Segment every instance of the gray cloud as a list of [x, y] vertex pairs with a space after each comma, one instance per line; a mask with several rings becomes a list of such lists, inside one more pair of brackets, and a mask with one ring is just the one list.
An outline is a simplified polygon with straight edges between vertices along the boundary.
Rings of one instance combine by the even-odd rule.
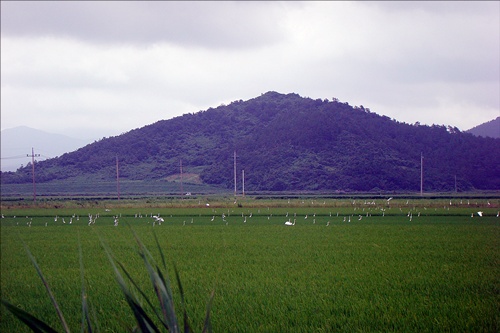
[[158, 1], [126, 1], [122, 2], [108, 1], [56, 1], [50, 2], [38, 1], [2, 2], [2, 34], [19, 37], [50, 36], [65, 36], [69, 38], [75, 38], [90, 42], [105, 43], [132, 43], [142, 45], [162, 42], [201, 47], [218, 48], [244, 48], [261, 46], [276, 42], [284, 36], [276, 21], [280, 14], [280, 5], [276, 3], [226, 2]]
[[375, 112], [409, 123], [448, 124], [466, 129], [497, 117], [500, 109], [500, 30], [500, 3], [495, 2], [161, 2], [2, 2], [1, 86], [2, 128], [24, 125], [71, 135], [93, 133], [108, 136], [182, 114], [202, 110], [239, 99], [249, 99], [271, 90], [316, 98], [338, 98], [353, 105], [363, 105]]

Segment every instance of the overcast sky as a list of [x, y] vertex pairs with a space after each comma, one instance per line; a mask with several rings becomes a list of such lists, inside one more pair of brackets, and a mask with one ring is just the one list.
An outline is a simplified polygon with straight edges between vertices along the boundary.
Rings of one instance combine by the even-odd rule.
[[338, 1], [304, 2], [171, 2], [103, 2], [84, 2], [1, 1], [1, 128], [5, 129], [23, 125], [51, 132], [92, 139], [112, 136], [165, 119], [214, 107], [236, 100], [254, 98], [265, 92], [297, 93], [303, 97], [337, 99], [352, 105], [362, 105], [374, 112], [407, 123], [450, 125], [465, 130], [500, 116], [500, 1], [480, 2], [342, 2]]

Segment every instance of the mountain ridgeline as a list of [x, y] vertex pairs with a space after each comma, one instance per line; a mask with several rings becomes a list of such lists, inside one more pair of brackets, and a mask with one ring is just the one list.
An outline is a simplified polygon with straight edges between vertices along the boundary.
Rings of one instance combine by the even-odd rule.
[[[164, 179], [180, 174], [180, 160], [184, 173], [193, 175], [203, 183], [229, 189], [234, 188], [233, 157], [236, 150], [238, 188], [241, 189], [241, 172], [245, 171], [245, 191], [420, 191], [421, 155], [423, 159], [424, 191], [447, 191], [500, 190], [500, 139], [477, 137], [450, 127], [401, 123], [371, 112], [362, 106], [354, 107], [340, 101], [304, 98], [296, 94], [284, 94], [269, 92], [248, 101], [239, 101], [195, 113], [157, 122], [115, 137], [105, 138], [63, 156], [35, 163], [37, 183], [77, 177], [98, 180], [113, 180], [116, 176], [116, 157], [119, 161], [120, 179], [133, 180]], [[32, 166], [28, 165], [13, 172], [2, 173], [2, 183], [30, 183]]]

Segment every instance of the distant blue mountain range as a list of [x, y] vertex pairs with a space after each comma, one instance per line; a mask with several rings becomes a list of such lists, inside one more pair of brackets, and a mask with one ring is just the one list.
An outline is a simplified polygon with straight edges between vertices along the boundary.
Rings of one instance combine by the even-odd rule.
[[40, 161], [59, 156], [65, 153], [73, 151], [89, 143], [87, 140], [78, 139], [58, 134], [51, 133], [24, 126], [1, 130], [1, 171], [14, 171], [22, 165], [25, 165], [32, 160], [26, 155], [31, 155], [33, 147], [35, 154], [41, 155], [35, 159]]
[[496, 138], [500, 138], [500, 116], [495, 119], [477, 126], [467, 131], [467, 132], [477, 136]]

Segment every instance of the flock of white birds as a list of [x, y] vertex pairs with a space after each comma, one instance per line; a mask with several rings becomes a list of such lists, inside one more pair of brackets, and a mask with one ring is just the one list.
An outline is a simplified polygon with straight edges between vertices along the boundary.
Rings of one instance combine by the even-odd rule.
[[[386, 216], [386, 211], [392, 208], [390, 206], [391, 196], [382, 206], [377, 206], [375, 201], [365, 201], [362, 207], [356, 206], [356, 200], [353, 201], [354, 211], [349, 214], [339, 214], [338, 212], [333, 216], [331, 211], [327, 216], [326, 226], [330, 226], [332, 221], [350, 223], [355, 220], [361, 221], [364, 218], [370, 218], [374, 213], [374, 216], [382, 217]], [[286, 212], [284, 226], [295, 226], [298, 218], [303, 218], [304, 224], [309, 220], [308, 224], [316, 224], [316, 213], [299, 216], [295, 213]], [[218, 213], [216, 208], [211, 208], [211, 217], [208, 221], [213, 222], [220, 219], [227, 225], [229, 225], [228, 217], [232, 216], [232, 221], [238, 221], [233, 217], [237, 216], [234, 210], [228, 209]], [[421, 217], [422, 211], [414, 207], [409, 209], [410, 204], [408, 200], [406, 204], [409, 210], [405, 210], [400, 206], [396, 208], [396, 213], [392, 210], [390, 215], [397, 215], [406, 216], [408, 221], [412, 221], [414, 217]], [[144, 214], [138, 213], [132, 216], [136, 219], [144, 219], [154, 227], [160, 226], [165, 222], [165, 218], [156, 213]], [[80, 221], [80, 215], [72, 214], [74, 215], [62, 217], [56, 215], [54, 218], [54, 225], [59, 223], [71, 225]], [[96, 225], [97, 220], [101, 218], [101, 214], [97, 213], [93, 214], [88, 213], [88, 226]], [[278, 215], [266, 214], [261, 209], [257, 209], [257, 214], [275, 222], [277, 218], [283, 218]], [[253, 212], [247, 210], [247, 214], [241, 212], [241, 223], [247, 223], [253, 216]], [[111, 215], [115, 227], [119, 226], [119, 222], [122, 214]], [[482, 217], [485, 215], [483, 211], [474, 211], [470, 214], [471, 218], [476, 217]], [[32, 227], [33, 218], [26, 216], [26, 226]], [[206, 222], [207, 216], [200, 214], [196, 220]], [[196, 217], [190, 217], [190, 224], [194, 223]], [[443, 206], [443, 210], [449, 210], [449, 207]], [[496, 217], [500, 217], [500, 211], [497, 211]], [[325, 223], [324, 214], [320, 220]], [[20, 218], [17, 218], [16, 225], [19, 225]], [[111, 209], [105, 209], [105, 212], [110, 213]], [[423, 207], [424, 213], [429, 208]], [[5, 218], [4, 214], [1, 214], [1, 219]], [[16, 220], [16, 215], [10, 217]], [[186, 220], [183, 220], [183, 225], [186, 225]], [[489, 200], [486, 205], [491, 206]], [[109, 218], [109, 213], [104, 217]], [[460, 201], [460, 205], [466, 204]], [[211, 207], [207, 203], [206, 208]], [[46, 221], [45, 226], [50, 225]], [[451, 200], [450, 206], [454, 205]], [[466, 205], [470, 205], [469, 200]], [[268, 212], [271, 209], [267, 208]], [[171, 219], [174, 216], [170, 215]]]

